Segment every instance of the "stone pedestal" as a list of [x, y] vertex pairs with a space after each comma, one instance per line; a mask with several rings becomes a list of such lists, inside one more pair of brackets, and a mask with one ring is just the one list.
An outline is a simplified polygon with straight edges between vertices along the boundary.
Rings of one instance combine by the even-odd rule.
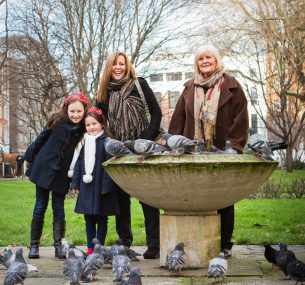
[[186, 260], [185, 268], [207, 268], [209, 260], [218, 255], [220, 251], [220, 216], [215, 211], [206, 215], [173, 215], [165, 214], [160, 216], [160, 266], [167, 266], [167, 257], [171, 250], [180, 242], [184, 242], [185, 246]]

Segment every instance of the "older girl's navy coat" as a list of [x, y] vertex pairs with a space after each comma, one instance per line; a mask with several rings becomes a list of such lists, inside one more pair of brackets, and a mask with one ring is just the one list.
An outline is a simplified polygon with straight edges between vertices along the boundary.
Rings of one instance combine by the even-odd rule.
[[53, 131], [47, 125], [33, 143], [28, 148], [24, 156], [24, 160], [31, 163], [29, 168], [26, 173], [30, 180], [38, 186], [45, 189], [48, 189], [57, 193], [64, 194], [68, 192], [71, 180], [68, 176], [68, 172], [75, 148], [81, 137], [84, 131], [83, 127], [76, 125], [69, 121], [60, 121]]
[[[106, 152], [104, 146], [106, 136], [103, 134], [96, 139], [96, 158], [94, 168], [92, 173], [93, 179], [91, 183], [83, 183], [83, 175], [85, 175], [84, 154], [84, 146], [75, 165], [74, 172], [71, 185], [71, 189], [79, 189], [78, 199], [76, 203], [75, 212], [80, 214], [105, 216], [112, 215], [119, 215], [119, 209], [117, 193], [117, 185], [112, 180], [104, 169], [102, 163], [110, 158]], [[101, 192], [105, 192], [102, 196]]]

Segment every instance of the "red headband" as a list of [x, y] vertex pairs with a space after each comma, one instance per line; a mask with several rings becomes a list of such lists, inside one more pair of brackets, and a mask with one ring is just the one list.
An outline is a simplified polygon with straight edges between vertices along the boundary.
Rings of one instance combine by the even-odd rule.
[[103, 113], [101, 109], [94, 108], [90, 108], [88, 111], [88, 113], [95, 113], [100, 116], [103, 117]]
[[88, 99], [80, 92], [81, 93], [72, 94], [67, 97], [64, 101], [64, 105], [68, 105], [66, 104], [71, 100], [78, 100], [84, 103], [84, 105], [87, 105], [88, 101]]

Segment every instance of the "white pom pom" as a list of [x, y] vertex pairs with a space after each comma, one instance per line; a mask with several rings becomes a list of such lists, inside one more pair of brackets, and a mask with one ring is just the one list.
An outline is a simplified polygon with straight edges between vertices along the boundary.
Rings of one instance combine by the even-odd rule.
[[68, 177], [72, 178], [73, 176], [74, 170], [69, 170], [68, 173]]
[[92, 175], [88, 174], [87, 174], [83, 176], [83, 180], [85, 183], [89, 183], [92, 182], [92, 178], [93, 180]]

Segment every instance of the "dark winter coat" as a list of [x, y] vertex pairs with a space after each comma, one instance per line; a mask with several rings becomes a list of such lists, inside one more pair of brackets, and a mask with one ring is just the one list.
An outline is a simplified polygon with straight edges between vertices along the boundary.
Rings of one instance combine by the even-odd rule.
[[[102, 216], [115, 215], [119, 215], [119, 209], [117, 191], [118, 186], [114, 183], [101, 164], [110, 158], [106, 152], [104, 146], [106, 136], [104, 134], [96, 139], [96, 155], [94, 168], [92, 174], [93, 179], [91, 183], [83, 183], [83, 175], [85, 175], [84, 152], [84, 146], [75, 165], [74, 172], [71, 185], [71, 189], [78, 189], [79, 192], [76, 204], [75, 211], [77, 213], [89, 215], [98, 215]], [[102, 195], [101, 192], [107, 193]]]
[[[138, 80], [143, 91], [148, 107], [151, 116], [151, 120], [148, 128], [144, 129], [139, 137], [143, 139], [154, 140], [159, 133], [160, 124], [162, 116], [161, 108], [160, 107], [154, 94], [152, 90], [145, 79], [139, 76]], [[96, 106], [102, 110], [107, 118], [108, 118], [108, 113], [109, 97], [106, 103], [96, 103]], [[141, 98], [139, 91], [138, 92], [137, 88], [135, 84], [134, 87], [130, 94], [131, 96], [135, 96]]]
[[[249, 121], [247, 107], [247, 100], [239, 83], [235, 78], [225, 73], [224, 76], [224, 80], [221, 87], [216, 124], [216, 139], [214, 139], [214, 145], [220, 149], [224, 149], [226, 140], [230, 141], [233, 148], [239, 153], [243, 153], [243, 149], [247, 141], [248, 136], [247, 131], [249, 127]], [[194, 107], [194, 79], [186, 82], [184, 90], [178, 101], [169, 126], [169, 133], [174, 134], [180, 134], [193, 140], [195, 130]]]
[[75, 148], [82, 136], [84, 129], [78, 125], [65, 121], [60, 121], [53, 131], [47, 125], [38, 136], [34, 142], [29, 146], [24, 156], [24, 160], [29, 162], [30, 166], [26, 173], [30, 180], [38, 186], [45, 189], [48, 189], [57, 193], [66, 194], [69, 188], [71, 180], [68, 176], [68, 172]]

